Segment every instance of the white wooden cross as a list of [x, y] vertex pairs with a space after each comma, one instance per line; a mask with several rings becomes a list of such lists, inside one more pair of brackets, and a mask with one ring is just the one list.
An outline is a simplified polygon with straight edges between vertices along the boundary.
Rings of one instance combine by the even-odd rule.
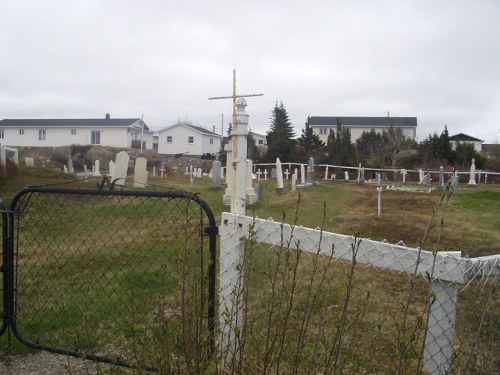
[[286, 180], [290, 179], [289, 178], [290, 173], [288, 169], [284, 172], [284, 173], [286, 177]]
[[237, 130], [238, 126], [237, 127], [238, 123], [236, 113], [236, 99], [239, 98], [250, 97], [263, 96], [263, 94], [247, 94], [241, 95], [236, 93], [236, 71], [237, 70], [233, 69], [233, 92], [232, 96], [210, 97], [209, 100], [226, 99], [227, 99], [231, 98], [233, 102], [233, 111], [232, 115], [233, 127], [234, 130]]
[[264, 171], [264, 179], [267, 180], [267, 176], [268, 172], [266, 168]]
[[261, 172], [260, 168], [259, 168], [256, 174], [257, 176], [258, 181], [260, 181], [262, 172]]
[[165, 171], [164, 165], [162, 164], [160, 169], [160, 173], [161, 173], [160, 177], [163, 178], [163, 175]]

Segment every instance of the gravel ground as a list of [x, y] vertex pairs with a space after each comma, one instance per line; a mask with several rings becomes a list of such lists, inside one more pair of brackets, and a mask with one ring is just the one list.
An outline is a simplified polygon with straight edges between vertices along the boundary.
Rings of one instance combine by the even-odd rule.
[[38, 352], [34, 354], [24, 355], [20, 355], [3, 352], [0, 352], [0, 375], [65, 375], [69, 374], [76, 375], [118, 374], [137, 374], [139, 372], [124, 368], [66, 356], [54, 354], [47, 352]]

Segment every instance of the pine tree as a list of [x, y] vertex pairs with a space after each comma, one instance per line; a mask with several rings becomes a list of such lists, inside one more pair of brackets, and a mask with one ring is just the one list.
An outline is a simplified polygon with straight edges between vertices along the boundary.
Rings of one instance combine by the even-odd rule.
[[307, 161], [310, 156], [312, 156], [316, 159], [321, 156], [325, 147], [325, 143], [320, 139], [319, 135], [314, 133], [312, 128], [310, 125], [310, 119], [309, 117], [306, 123], [305, 122], [305, 127], [302, 131], [301, 137], [298, 140], [298, 147], [300, 148], [300, 152], [301, 158], [303, 162]]
[[286, 109], [282, 102], [275, 104], [270, 121], [270, 129], [267, 133], [266, 138], [267, 136], [268, 149], [266, 159], [273, 162], [277, 158], [283, 161], [290, 161], [294, 160], [296, 143], [294, 130], [288, 116]]

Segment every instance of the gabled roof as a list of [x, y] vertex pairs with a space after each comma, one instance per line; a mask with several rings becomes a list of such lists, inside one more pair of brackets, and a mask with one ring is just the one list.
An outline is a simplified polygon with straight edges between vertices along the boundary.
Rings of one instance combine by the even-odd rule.
[[346, 126], [380, 127], [385, 127], [389, 126], [398, 127], [417, 127], [417, 117], [362, 117], [340, 116], [309, 116], [309, 124], [319, 126], [329, 126], [336, 125], [338, 119], [341, 125]]
[[222, 138], [223, 136], [202, 127], [183, 122], [180, 122], [162, 129], [158, 131], [158, 133], [162, 133], [163, 132], [174, 128], [175, 127], [179, 126], [183, 126], [191, 129], [202, 134], [219, 137]]
[[[103, 118], [101, 119], [8, 119], [0, 120], [0, 126], [5, 127], [27, 127], [25, 128], [34, 127], [127, 127], [141, 120], [140, 118]], [[144, 130], [149, 130], [146, 124], [144, 124]]]
[[455, 135], [449, 137], [450, 141], [461, 142], [484, 142], [483, 140], [473, 137], [463, 133], [459, 133]]

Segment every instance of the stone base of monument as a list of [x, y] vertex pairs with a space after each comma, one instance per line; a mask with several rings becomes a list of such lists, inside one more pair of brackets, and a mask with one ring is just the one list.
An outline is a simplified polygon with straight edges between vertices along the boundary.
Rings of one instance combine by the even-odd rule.
[[284, 188], [277, 188], [276, 190], [276, 194], [277, 193], [280, 195], [287, 193], [286, 189]]

